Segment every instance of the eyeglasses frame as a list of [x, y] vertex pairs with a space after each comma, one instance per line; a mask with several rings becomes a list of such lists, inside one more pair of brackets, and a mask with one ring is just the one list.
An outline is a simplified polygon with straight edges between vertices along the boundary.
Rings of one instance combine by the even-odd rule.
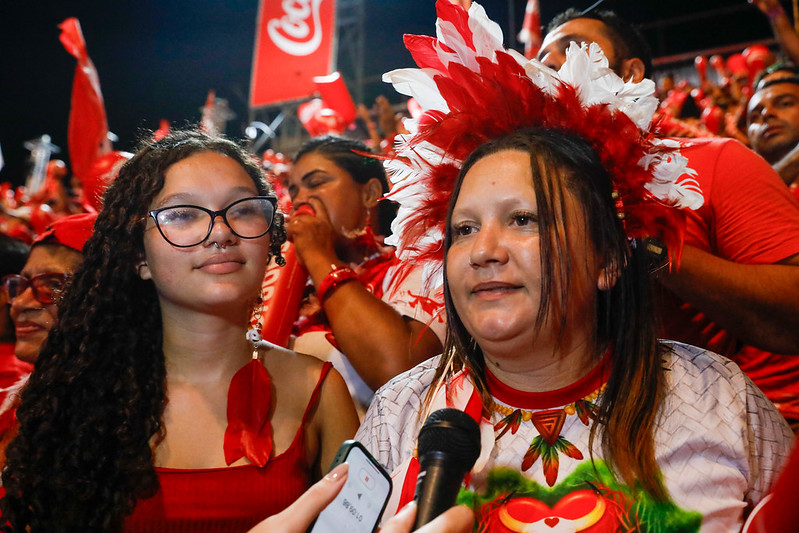
[[[8, 296], [9, 301], [18, 298], [29, 288], [31, 289], [34, 299], [38, 302], [45, 305], [53, 305], [57, 303], [57, 299], [53, 299], [52, 301], [44, 301], [39, 297], [38, 292], [33, 283], [36, 279], [44, 277], [58, 277], [61, 281], [61, 287], [60, 291], [62, 291], [66, 282], [72, 275], [61, 272], [45, 272], [29, 278], [20, 274], [10, 274], [0, 278], [0, 284], [4, 293]], [[15, 297], [11, 297], [7, 287], [7, 281], [13, 278], [19, 278], [25, 281], [26, 287], [21, 291]]]
[[[180, 248], [187, 248], [199, 245], [206, 241], [210, 235], [212, 231], [217, 218], [221, 216], [224, 222], [233, 234], [242, 239], [254, 239], [262, 237], [268, 233], [274, 224], [275, 216], [277, 209], [277, 197], [272, 195], [258, 195], [244, 198], [237, 200], [220, 210], [212, 210], [204, 207], [191, 204], [182, 204], [163, 207], [149, 211], [148, 214], [153, 220], [157, 229], [163, 238], [171, 245]], [[210, 215], [211, 220], [205, 237], [196, 243], [188, 245], [183, 245], [175, 244], [167, 238], [158, 221], [158, 214], [169, 209], [180, 208], [182, 207], [196, 208]], [[273, 212], [265, 232], [257, 236], [251, 237], [245, 237], [237, 233], [231, 226], [227, 219], [227, 211], [232, 207], [242, 202], [254, 199], [267, 200], [272, 204]]]

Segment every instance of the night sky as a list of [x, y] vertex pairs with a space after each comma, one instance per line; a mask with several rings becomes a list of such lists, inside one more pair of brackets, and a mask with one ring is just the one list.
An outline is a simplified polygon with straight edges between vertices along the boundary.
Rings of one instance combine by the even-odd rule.
[[[6, 165], [0, 172], [0, 180], [20, 184], [25, 180], [27, 151], [21, 143], [48, 133], [63, 152], [57, 157], [68, 160], [66, 139], [72, 80], [76, 61], [60, 45], [58, 23], [73, 15], [80, 20], [90, 56], [98, 70], [110, 130], [120, 137], [114, 149], [133, 150], [142, 131], [157, 129], [160, 119], [166, 118], [175, 126], [199, 122], [201, 107], [209, 89], [215, 89], [218, 96], [227, 99], [237, 118], [228, 123], [227, 134], [240, 137], [248, 121], [247, 103], [258, 0], [138, 0], [74, 1], [0, 0], [0, 92], [0, 141]], [[642, 0], [608, 0], [605, 4], [634, 22], [643, 24], [656, 56], [672, 54], [771, 37], [765, 17], [741, 0], [662, 1]], [[434, 34], [435, 13], [433, 0], [366, 0], [368, 57], [365, 66], [367, 78], [394, 68], [412, 66], [410, 56], [402, 45], [402, 33]], [[503, 27], [508, 45], [516, 45], [509, 32], [511, 17], [519, 30], [526, 0], [483, 0], [488, 15]], [[698, 23], [686, 22], [659, 28], [653, 24], [678, 17], [725, 6], [731, 13]], [[585, 8], [593, 1], [540, 0], [543, 22], [569, 6]], [[381, 90], [394, 101], [400, 101], [387, 86]], [[366, 94], [371, 99], [381, 87], [375, 84]]]

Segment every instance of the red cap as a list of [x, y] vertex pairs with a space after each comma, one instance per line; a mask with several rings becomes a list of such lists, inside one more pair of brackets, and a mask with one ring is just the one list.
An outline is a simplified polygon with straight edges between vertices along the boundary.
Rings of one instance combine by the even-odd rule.
[[48, 226], [47, 230], [36, 237], [32, 246], [34, 246], [45, 241], [57, 243], [75, 250], [81, 253], [87, 240], [93, 233], [95, 221], [97, 217], [97, 213], [85, 213], [81, 214], [72, 215], [59, 219]]

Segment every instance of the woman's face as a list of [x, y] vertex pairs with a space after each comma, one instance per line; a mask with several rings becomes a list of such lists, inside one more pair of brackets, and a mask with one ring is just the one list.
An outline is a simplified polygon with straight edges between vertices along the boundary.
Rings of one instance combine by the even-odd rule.
[[312, 207], [317, 217], [326, 212], [334, 232], [342, 236], [348, 236], [364, 228], [368, 217], [368, 209], [374, 206], [381, 195], [379, 181], [374, 178], [375, 183], [358, 184], [349, 173], [321, 154], [312, 152], [304, 155], [294, 163], [289, 173], [288, 189], [294, 212], [306, 203]]
[[[156, 227], [152, 217], [148, 217], [144, 237], [145, 261], [139, 268], [140, 277], [153, 280], [163, 308], [170, 305], [180, 308], [206, 309], [219, 305], [250, 305], [260, 288], [269, 254], [269, 234], [255, 239], [242, 239], [235, 235], [220, 217], [216, 218], [210, 236], [200, 244], [186, 248], [175, 247], [167, 242]], [[255, 184], [242, 166], [234, 160], [216, 152], [207, 151], [194, 154], [172, 165], [166, 172], [164, 187], [154, 199], [149, 210], [178, 205], [195, 205], [216, 211], [223, 209], [238, 200], [259, 195]]]
[[[34, 298], [33, 288], [29, 287], [10, 302], [10, 314], [15, 325], [16, 339], [15, 354], [19, 359], [31, 363], [35, 362], [50, 330], [56, 322], [58, 317], [57, 305], [43, 303]], [[72, 274], [80, 265], [84, 257], [80, 252], [59, 244], [50, 244], [42, 243], [33, 247], [23, 269], [20, 274], [29, 279], [40, 275], [52, 273], [63, 274]]]
[[[505, 150], [485, 157], [477, 162], [466, 174], [451, 216], [452, 243], [447, 253], [447, 278], [454, 306], [463, 324], [487, 355], [494, 353], [523, 353], [535, 345], [539, 347], [556, 342], [558, 320], [546, 319], [540, 332], [535, 332], [535, 323], [541, 300], [540, 239], [536, 201], [529, 154], [515, 150]], [[577, 246], [573, 253], [568, 328], [579, 322], [580, 315], [590, 314], [597, 285], [597, 271], [589, 263], [584, 247]], [[569, 243], [585, 243], [583, 218], [578, 215], [574, 198], [567, 193], [567, 217], [570, 229]], [[554, 283], [553, 295], [556, 299], [561, 287]], [[584, 316], [581, 323], [593, 325], [593, 319]]]

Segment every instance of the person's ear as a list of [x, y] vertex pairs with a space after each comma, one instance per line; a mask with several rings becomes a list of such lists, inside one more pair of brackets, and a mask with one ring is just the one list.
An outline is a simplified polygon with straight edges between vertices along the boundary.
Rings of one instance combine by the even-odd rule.
[[152, 275], [146, 260], [142, 259], [137, 265], [137, 272], [139, 276], [142, 280], [152, 280]]
[[630, 58], [622, 61], [620, 69], [621, 77], [624, 81], [632, 81], [637, 83], [643, 80], [645, 76], [645, 66], [642, 60], [638, 58]]
[[383, 192], [382, 185], [379, 179], [375, 178], [370, 178], [361, 188], [362, 201], [367, 208], [371, 208], [377, 205], [379, 201], [383, 196]]

